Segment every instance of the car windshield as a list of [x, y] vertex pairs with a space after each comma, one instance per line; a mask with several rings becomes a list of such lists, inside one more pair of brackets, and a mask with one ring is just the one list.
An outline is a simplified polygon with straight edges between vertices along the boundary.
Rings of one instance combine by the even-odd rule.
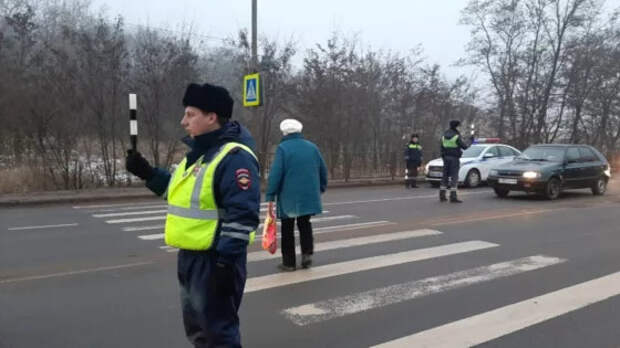
[[463, 152], [462, 157], [463, 158], [475, 158], [479, 156], [483, 150], [484, 150], [485, 146], [473, 145]]
[[532, 161], [538, 161], [561, 162], [564, 160], [564, 148], [556, 147], [548, 147], [531, 147], [525, 150], [518, 158], [527, 160]]

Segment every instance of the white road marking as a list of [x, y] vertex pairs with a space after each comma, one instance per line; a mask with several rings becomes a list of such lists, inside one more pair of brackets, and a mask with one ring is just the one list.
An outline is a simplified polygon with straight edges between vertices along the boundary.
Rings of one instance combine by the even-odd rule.
[[371, 257], [320, 266], [297, 272], [283, 273], [278, 273], [259, 277], [249, 278], [246, 283], [245, 292], [248, 293], [278, 287], [331, 277], [381, 268], [428, 259], [480, 250], [499, 246], [498, 244], [481, 241], [469, 241], [465, 242], [444, 245], [428, 248]]
[[[407, 231], [369, 236], [363, 237], [359, 237], [347, 239], [318, 243], [314, 245], [314, 251], [316, 252], [353, 247], [399, 240], [414, 238], [441, 234], [441, 232], [433, 230], [423, 229], [421, 230]], [[282, 257], [277, 253], [273, 255], [263, 250], [248, 253], [247, 258], [247, 262], [253, 262], [271, 259], [274, 259]], [[300, 252], [298, 249], [298, 255]]]
[[165, 228], [165, 224], [158, 224], [160, 225], [141, 226], [123, 227], [122, 230], [126, 232], [142, 231], [153, 230], [162, 230]]
[[165, 220], [166, 218], [166, 214], [161, 216], [150, 217], [132, 218], [123, 219], [109, 220], [104, 221], [109, 224], [113, 224], [130, 223], [148, 221], [156, 221]]
[[[396, 223], [388, 221], [382, 220], [375, 221], [360, 223], [338, 225], [316, 228], [313, 227], [313, 235], [327, 233], [347, 231], [377, 227], [392, 225], [395, 225]], [[256, 241], [262, 240], [262, 231], [260, 228], [256, 236]], [[295, 230], [295, 235], [299, 237], [299, 232]]]
[[435, 348], [448, 347], [466, 347], [478, 345], [531, 326], [602, 301], [620, 295], [620, 271], [603, 277], [588, 281], [516, 303], [456, 321], [395, 340], [375, 346], [384, 348], [395, 347], [431, 347]]
[[[347, 201], [337, 202], [329, 202], [323, 203], [323, 206], [345, 205], [367, 203], [371, 203], [391, 201], [402, 200], [411, 200], [420, 199], [435, 198], [437, 197], [434, 193], [433, 195], [413, 196], [407, 196], [387, 198], [366, 200]], [[93, 205], [73, 206], [74, 209], [91, 209], [100, 208], [123, 207], [127, 207], [138, 204], [147, 204], [150, 202], [141, 202], [139, 203], [109, 204], [97, 205]], [[461, 192], [463, 196], [478, 194], [487, 194], [490, 192], [485, 190], [486, 191], [468, 192]], [[267, 207], [269, 203], [264, 202], [259, 205], [262, 207]]]
[[[359, 217], [355, 215], [339, 215], [337, 216], [333, 216], [317, 218], [311, 218], [311, 223], [316, 223], [330, 221], [348, 219], [355, 219]], [[259, 230], [262, 229], [263, 225], [261, 222], [258, 227]], [[277, 221], [277, 225], [281, 225], [281, 221]]]
[[156, 205], [149, 205], [135, 206], [119, 208], [111, 209], [99, 209], [93, 210], [90, 212], [95, 213], [118, 212], [121, 211], [137, 210], [142, 209], [160, 209], [167, 208], [167, 204], [160, 204]]
[[134, 207], [146, 206], [144, 205], [151, 205], [154, 203], [152, 202], [136, 202], [134, 203], [129, 203], [109, 204], [87, 205], [85, 205], [73, 206], [73, 209], [89, 209], [110, 208]]
[[129, 216], [142, 215], [155, 214], [160, 214], [164, 213], [164, 214], [168, 211], [164, 209], [165, 210], [153, 210], [145, 211], [129, 212], [115, 213], [95, 214], [91, 215], [96, 218], [105, 218], [110, 217]]
[[[374, 227], [378, 227], [397, 224], [396, 223], [383, 220], [376, 221], [361, 223], [339, 225], [317, 228], [313, 228], [313, 234], [318, 234], [334, 232], [346, 231], [369, 228]], [[164, 233], [154, 234], [142, 235], [138, 236], [139, 239], [146, 240], [155, 240], [164, 239]], [[262, 238], [262, 230], [258, 229], [255, 240], [259, 242]], [[295, 233], [298, 235], [298, 232]]]
[[[401, 200], [411, 200], [420, 199], [437, 198], [437, 194], [432, 195], [416, 196], [409, 196], [395, 197], [379, 199], [363, 200], [351, 201], [335, 202], [327, 203], [323, 203], [323, 206], [348, 205], [355, 204], [372, 203], [392, 201]], [[490, 192], [488, 191], [472, 192], [462, 193], [462, 190], [460, 194], [464, 196], [478, 194], [487, 194]]]
[[[165, 226], [164, 224], [159, 224], [157, 225], [139, 226], [123, 227], [122, 230], [126, 232], [144, 231], [151, 230], [162, 230], [166, 227]], [[327, 213], [330, 211], [325, 211], [322, 213]], [[261, 220], [264, 220], [264, 217], [261, 217]], [[259, 227], [259, 230], [262, 226], [262, 223]], [[327, 219], [325, 218], [318, 218], [321, 219]], [[329, 217], [332, 218], [334, 217]], [[311, 220], [314, 221], [316, 220]]]
[[153, 263], [149, 261], [147, 262], [143, 262], [127, 264], [94, 268], [75, 271], [64, 272], [41, 275], [36, 276], [32, 276], [17, 278], [13, 278], [2, 280], [0, 280], [0, 285], [5, 284], [21, 282], [25, 281], [38, 280], [46, 279], [51, 278], [69, 276], [90, 273], [105, 271], [115, 270], [127, 268], [136, 267], [151, 264]]
[[164, 239], [164, 233], [159, 233], [157, 234], [141, 235], [137, 237], [142, 240], [155, 240]]
[[78, 226], [78, 223], [69, 223], [67, 224], [47, 225], [34, 226], [14, 227], [8, 228], [9, 232], [10, 231], [29, 230], [40, 229], [61, 228], [66, 227], [73, 227]]
[[[537, 255], [453, 273], [390, 286], [310, 304], [302, 305], [284, 310], [283, 314], [297, 325], [303, 326], [368, 310], [402, 302], [479, 283], [485, 282], [543, 268], [564, 262], [565, 259], [541, 255]], [[419, 345], [409, 345], [417, 347]]]

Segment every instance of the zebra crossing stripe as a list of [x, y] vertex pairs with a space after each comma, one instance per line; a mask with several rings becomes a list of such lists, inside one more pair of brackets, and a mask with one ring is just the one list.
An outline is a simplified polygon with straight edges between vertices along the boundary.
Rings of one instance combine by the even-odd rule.
[[137, 210], [144, 209], [160, 209], [167, 208], [167, 204], [158, 204], [156, 205], [149, 205], [135, 206], [118, 208], [108, 209], [101, 209], [91, 210], [92, 213], [109, 213], [123, 211]]
[[500, 278], [512, 276], [517, 274], [535, 270], [567, 261], [563, 259], [541, 255], [537, 255], [453, 273], [394, 285], [315, 303], [302, 305], [284, 310], [283, 314], [296, 325], [303, 326], [361, 312], [422, 297]]
[[157, 221], [164, 220], [166, 219], [166, 215], [162, 215], [162, 216], [149, 217], [133, 218], [120, 219], [112, 220], [106, 220], [105, 222], [109, 224], [113, 224], [130, 223], [148, 221]]
[[[132, 218], [109, 220], [104, 221], [109, 224], [113, 224], [130, 223], [148, 221], [160, 221], [166, 219], [166, 215], [160, 215], [162, 216], [148, 217]], [[160, 211], [144, 212], [131, 212], [111, 214], [97, 214], [92, 216], [99, 218], [104, 217], [122, 216], [139, 215], [155, 213], [161, 213], [165, 214], [168, 210], [158, 210]], [[341, 219], [349, 219], [358, 218], [354, 215], [341, 215], [339, 216], [323, 217], [319, 218], [315, 218], [310, 221], [315, 222], [319, 222], [336, 220]], [[264, 215], [260, 220], [264, 220]], [[330, 211], [326, 211], [323, 213], [327, 213]]]
[[[354, 238], [325, 242], [314, 244], [314, 251], [316, 252], [360, 246], [371, 244], [421, 237], [441, 234], [441, 232], [427, 229], [421, 230], [407, 231]], [[281, 256], [277, 254], [269, 254], [263, 250], [248, 253], [247, 260], [248, 262], [252, 262], [280, 258]]]
[[[329, 226], [327, 227], [313, 228], [313, 234], [318, 234], [335, 232], [348, 231], [367, 228], [385, 226], [390, 225], [394, 225], [395, 223], [390, 221], [380, 220], [381, 221], [376, 221], [361, 223], [350, 224]], [[164, 233], [158, 233], [156, 234], [141, 235], [137, 237], [142, 240], [157, 240], [164, 239]], [[255, 240], [259, 242], [262, 238], [262, 236], [259, 229], [259, 232]], [[295, 233], [298, 235], [298, 232]]]
[[[337, 220], [350, 219], [355, 219], [359, 217], [355, 215], [340, 215], [338, 216], [333, 216], [317, 218], [312, 218], [311, 221], [313, 223], [324, 222]], [[258, 229], [262, 229], [263, 225], [262, 223], [258, 225]], [[281, 225], [281, 224], [280, 220], [279, 222], [278, 220], [277, 225]]]
[[116, 217], [125, 216], [146, 215], [151, 214], [164, 214], [168, 211], [164, 209], [165, 210], [152, 210], [146, 211], [128, 212], [116, 213], [94, 214], [92, 215], [93, 217], [98, 218]]
[[549, 293], [466, 318], [408, 336], [375, 346], [383, 348], [398, 347], [428, 347], [439, 348], [472, 346], [481, 344], [545, 321], [605, 300], [620, 295], [620, 272], [612, 274], [571, 286]]
[[162, 230], [165, 228], [165, 224], [159, 224], [157, 225], [143, 226], [139, 226], [123, 227], [122, 230], [126, 232], [144, 231], [151, 230]]
[[425, 260], [445, 256], [463, 253], [500, 246], [498, 244], [481, 241], [468, 241], [463, 242], [391, 254], [383, 255], [348, 261], [311, 268], [300, 272], [280, 273], [251, 278], [247, 279], [245, 292], [248, 293], [278, 287], [311, 281], [326, 278], [347, 274], [387, 267], [411, 262]]

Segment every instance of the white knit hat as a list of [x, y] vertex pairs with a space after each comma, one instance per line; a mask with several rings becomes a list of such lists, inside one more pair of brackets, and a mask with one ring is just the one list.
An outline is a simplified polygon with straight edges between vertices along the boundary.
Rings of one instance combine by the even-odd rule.
[[301, 133], [303, 126], [298, 120], [292, 119], [284, 119], [280, 124], [280, 129], [282, 132], [284, 136], [294, 133]]

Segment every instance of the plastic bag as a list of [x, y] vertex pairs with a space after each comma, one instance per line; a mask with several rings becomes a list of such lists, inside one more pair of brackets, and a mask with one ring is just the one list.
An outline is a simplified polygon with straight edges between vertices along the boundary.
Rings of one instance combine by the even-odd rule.
[[274, 213], [273, 202], [269, 202], [268, 210], [266, 216], [263, 226], [262, 242], [262, 246], [264, 250], [266, 250], [272, 254], [276, 253], [277, 247], [277, 226], [275, 217]]

